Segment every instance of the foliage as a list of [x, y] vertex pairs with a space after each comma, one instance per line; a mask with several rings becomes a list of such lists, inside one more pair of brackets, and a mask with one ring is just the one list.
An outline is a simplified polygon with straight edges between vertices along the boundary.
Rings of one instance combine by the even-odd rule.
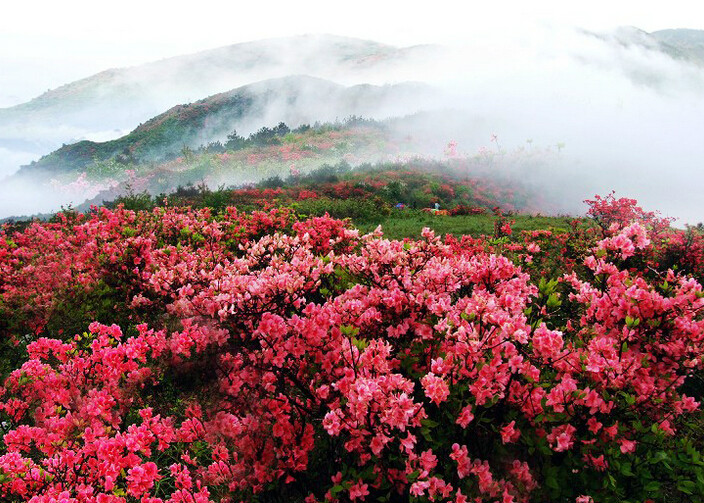
[[[5, 501], [126, 502], [255, 500], [324, 501], [476, 501], [637, 502], [703, 498], [704, 486], [699, 403], [690, 390], [704, 357], [704, 292], [689, 274], [662, 265], [676, 231], [656, 225], [636, 209], [596, 198], [592, 214], [603, 224], [604, 207], [620, 216], [604, 226], [573, 222], [565, 232], [517, 231], [509, 220], [520, 218], [497, 211], [495, 234], [440, 238], [426, 228], [418, 239], [387, 240], [379, 230], [364, 235], [329, 214], [299, 219], [286, 207], [243, 213], [230, 206], [218, 211], [167, 206], [145, 211], [99, 208], [86, 215], [69, 211], [48, 222], [0, 234], [0, 319], [4, 383], [1, 393], [0, 493]], [[384, 208], [373, 193], [395, 198], [403, 184], [376, 184], [383, 172], [363, 186], [344, 185], [344, 190], [362, 190], [370, 205]], [[315, 214], [325, 207], [351, 209], [365, 198], [352, 199], [349, 207], [327, 196], [299, 199], [297, 212]], [[492, 218], [488, 214], [429, 218]], [[694, 263], [701, 263], [700, 248], [691, 247]], [[454, 198], [439, 183], [435, 193]]]

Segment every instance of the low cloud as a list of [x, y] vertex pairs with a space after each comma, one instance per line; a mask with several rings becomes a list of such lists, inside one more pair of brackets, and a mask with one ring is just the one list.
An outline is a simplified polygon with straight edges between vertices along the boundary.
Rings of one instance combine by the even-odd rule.
[[[191, 101], [256, 80], [304, 73], [349, 86], [368, 83], [380, 85], [410, 81], [426, 83], [436, 91], [419, 99], [417, 94], [391, 96], [368, 114], [381, 118], [426, 113], [399, 123], [399, 132], [425, 138], [423, 153], [439, 155], [442, 143], [455, 139], [461, 151], [471, 155], [487, 145], [492, 134], [496, 134], [502, 151], [511, 152], [533, 148], [560, 151], [542, 164], [514, 162], [508, 170], [532, 170], [518, 174], [531, 183], [547, 187], [566, 211], [582, 212], [581, 200], [614, 189], [618, 194], [639, 199], [644, 206], [680, 218], [680, 223], [704, 221], [704, 201], [699, 194], [703, 181], [704, 142], [700, 139], [704, 114], [704, 69], [693, 62], [667, 54], [648, 35], [631, 28], [600, 34], [560, 27], [532, 26], [530, 30], [495, 34], [476, 40], [466, 40], [451, 47], [426, 46], [407, 50], [329, 37], [308, 37], [300, 48], [284, 40], [270, 41], [266, 49], [251, 45], [239, 54], [211, 51], [206, 59], [193, 57], [192, 61], [210, 68], [227, 54], [228, 67], [205, 87], [195, 80], [169, 89], [174, 80], [165, 77], [145, 98], [134, 101], [134, 110], [101, 110], [102, 117], [83, 110], [78, 126], [48, 124], [44, 130], [36, 123], [0, 124], [0, 131], [12, 128], [22, 138], [21, 126], [40, 145], [66, 138], [105, 138], [145, 120], [148, 107], [156, 107], [151, 98], [160, 95], [159, 112], [180, 101]], [[348, 103], [335, 102], [335, 96], [308, 93], [306, 100], [293, 106], [282, 94], [237, 127], [242, 134], [283, 121], [296, 122], [332, 119], [350, 108]], [[148, 79], [154, 70], [143, 67], [139, 71], [103, 77], [107, 81], [138, 93], [140, 79]], [[182, 71], [183, 60], [164, 60], [159, 67], [162, 75], [176, 76]], [[13, 162], [26, 162], [8, 149], [0, 150], [0, 169], [8, 173]]]

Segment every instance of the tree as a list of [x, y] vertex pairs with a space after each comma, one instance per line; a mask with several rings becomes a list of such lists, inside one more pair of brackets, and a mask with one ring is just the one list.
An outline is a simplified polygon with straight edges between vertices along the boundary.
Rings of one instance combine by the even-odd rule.
[[245, 138], [237, 134], [237, 130], [233, 130], [232, 133], [227, 135], [227, 141], [224, 145], [226, 149], [231, 150], [238, 150], [244, 147], [246, 142]]

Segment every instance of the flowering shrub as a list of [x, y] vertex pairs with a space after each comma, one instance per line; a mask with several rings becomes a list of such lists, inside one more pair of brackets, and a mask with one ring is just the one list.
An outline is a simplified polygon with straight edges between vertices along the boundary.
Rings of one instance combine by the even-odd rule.
[[613, 192], [604, 197], [596, 195], [594, 199], [584, 201], [590, 206], [587, 214], [591, 217], [601, 226], [605, 229], [615, 225], [613, 229], [617, 229], [634, 221], [639, 221], [645, 225], [648, 225], [657, 230], [663, 230], [668, 228], [673, 219], [662, 218], [655, 212], [647, 212], [637, 205], [637, 200], [629, 198], [620, 198], [616, 199]]
[[300, 221], [293, 224], [293, 229], [296, 234], [304, 240], [309, 240], [312, 250], [316, 253], [326, 255], [333, 249], [338, 252], [343, 251], [349, 251], [353, 245], [355, 240], [358, 236], [358, 231], [348, 229], [346, 223], [343, 221], [331, 218], [327, 213], [322, 217], [314, 217], [305, 221]]
[[119, 182], [117, 180], [105, 178], [99, 182], [93, 182], [89, 180], [87, 172], [81, 172], [76, 179], [68, 183], [63, 184], [58, 180], [54, 178], [49, 181], [49, 185], [53, 190], [71, 197], [81, 197], [90, 199], [103, 191], [107, 191], [118, 186]]
[[588, 214], [601, 228], [605, 237], [611, 235], [633, 222], [638, 222], [648, 229], [653, 246], [648, 249], [645, 255], [639, 254], [641, 259], [647, 261], [650, 266], [664, 272], [670, 269], [679, 270], [695, 277], [700, 282], [704, 280], [704, 234], [698, 228], [689, 228], [685, 231], [669, 227], [674, 219], [660, 217], [658, 213], [645, 211], [638, 205], [636, 200], [628, 198], [615, 198], [613, 192], [605, 197], [595, 196], [594, 200], [585, 201], [589, 206]]
[[[689, 380], [702, 366], [704, 351], [704, 294], [698, 281], [677, 272], [651, 270], [655, 233], [637, 221], [609, 228], [608, 236], [575, 232], [557, 239], [545, 231], [515, 235], [504, 228], [500, 239], [463, 238], [442, 240], [426, 229], [419, 240], [389, 241], [379, 230], [362, 237], [345, 223], [327, 216], [297, 222], [287, 209], [243, 214], [230, 207], [217, 218], [207, 210], [160, 208], [150, 213], [100, 209], [88, 216], [65, 217], [52, 225], [35, 223], [22, 233], [0, 235], [0, 327], [11, 361], [1, 392], [0, 494], [3, 500], [45, 502], [192, 502], [284, 499], [303, 501], [498, 501], [645, 502], [673, 494], [704, 496], [700, 440], [686, 434], [699, 416], [697, 398], [686, 393]], [[90, 308], [75, 311], [63, 308], [80, 291]], [[89, 330], [60, 331], [82, 322]], [[109, 292], [109, 306], [92, 306]]]

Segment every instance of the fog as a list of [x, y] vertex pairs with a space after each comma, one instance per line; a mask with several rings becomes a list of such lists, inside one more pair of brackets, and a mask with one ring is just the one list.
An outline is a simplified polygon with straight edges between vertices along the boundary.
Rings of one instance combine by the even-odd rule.
[[[559, 154], [547, 157], [542, 165], [513, 160], [500, 168], [536, 187], [545, 187], [555, 198], [560, 211], [582, 212], [582, 199], [614, 190], [620, 195], [637, 198], [645, 207], [679, 219], [678, 224], [704, 221], [704, 199], [698, 194], [704, 180], [704, 142], [700, 141], [704, 117], [704, 69], [689, 55], [664, 50], [653, 37], [630, 27], [604, 33], [534, 24], [526, 29], [465, 40], [452, 45], [400, 48], [331, 36], [309, 36], [244, 44], [103, 74], [48, 95], [33, 103], [0, 111], [0, 174], [10, 175], [20, 165], [63, 144], [84, 138], [102, 141], [119, 136], [167, 108], [258, 81], [292, 75], [309, 75], [343, 86], [417, 83], [410, 86], [341, 89], [313, 80], [296, 80], [297, 89], [273, 86], [269, 80], [251, 88], [271, 95], [257, 110], [227, 126], [244, 133], [285, 121], [289, 124], [329, 120], [358, 112], [379, 119], [428, 112], [396, 123], [398, 134], [412, 134], [419, 139], [418, 153], [441, 157], [443, 144], [456, 139], [460, 152], [470, 156], [489, 144], [492, 133], [499, 141], [489, 147], [508, 154], [522, 148], [559, 150]], [[68, 200], [64, 193], [51, 200], [46, 189], [38, 197], [35, 185], [17, 180], [0, 181], [0, 217], [17, 213], [18, 208], [36, 207], [41, 212]], [[222, 139], [222, 131], [214, 127], [198, 139]]]
[[[675, 60], [663, 53], [627, 42], [643, 34], [626, 29], [601, 39], [585, 32], [554, 29], [520, 44], [489, 49], [466, 46], [455, 59], [457, 71], [446, 81], [455, 101], [485, 120], [486, 130], [479, 140], [483, 142], [490, 131], [496, 133], [508, 149], [532, 138], [534, 145], [564, 144], [560, 169], [568, 172], [544, 171], [545, 183], [560, 180], [566, 199], [577, 202], [594, 194], [616, 190], [617, 194], [637, 198], [644, 206], [681, 219], [679, 223], [704, 221], [704, 203], [698, 191], [704, 179], [704, 143], [700, 139], [704, 123], [704, 71], [695, 64]], [[469, 150], [479, 145], [470, 143]]]

